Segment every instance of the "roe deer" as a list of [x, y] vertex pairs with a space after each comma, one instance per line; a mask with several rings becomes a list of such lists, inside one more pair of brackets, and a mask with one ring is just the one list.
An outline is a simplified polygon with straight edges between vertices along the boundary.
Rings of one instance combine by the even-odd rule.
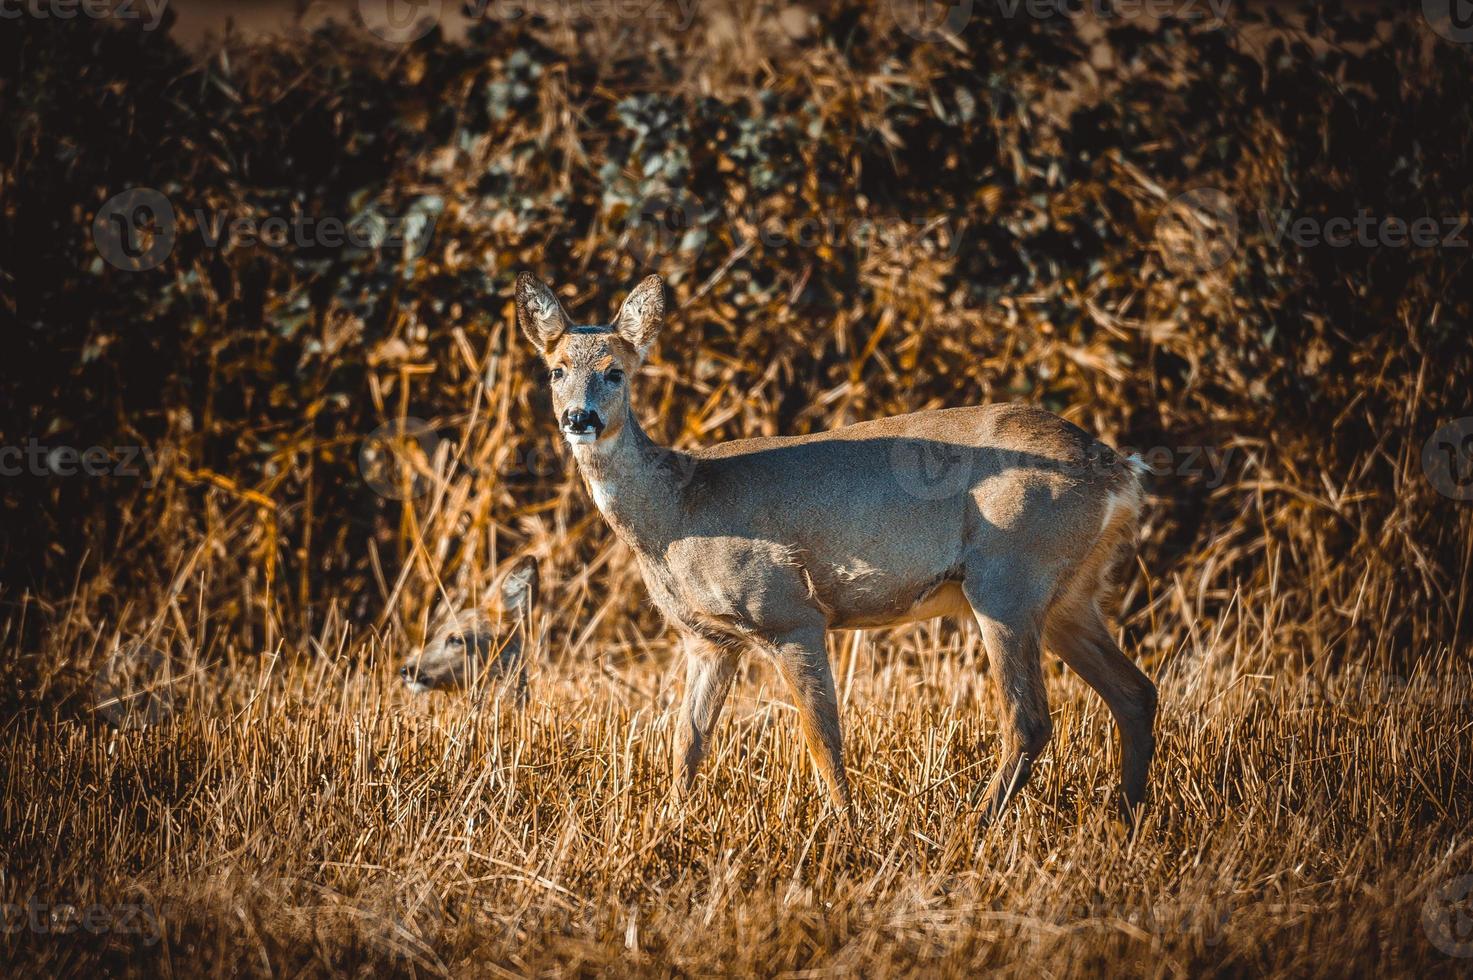
[[527, 272], [515, 283], [519, 325], [549, 367], [553, 408], [593, 499], [615, 534], [632, 549], [653, 601], [686, 641], [687, 681], [675, 742], [676, 795], [689, 792], [734, 677], [741, 649], [755, 646], [771, 656], [794, 698], [806, 743], [835, 805], [848, 816], [850, 794], [844, 769], [834, 681], [825, 646], [825, 631], [886, 626], [939, 616], [970, 617], [979, 625], [999, 702], [1004, 753], [985, 793], [983, 818], [993, 819], [1025, 781], [1052, 733], [1040, 656], [1045, 643], [1102, 696], [1115, 720], [1122, 746], [1122, 789], [1128, 817], [1141, 802], [1154, 749], [1155, 686], [1115, 644], [1098, 604], [1114, 568], [1133, 553], [1143, 495], [1139, 460], [1127, 460], [1071, 423], [1036, 408], [1004, 404], [931, 411], [865, 422], [807, 436], [746, 439], [687, 452], [658, 446], [645, 434], [631, 409], [629, 380], [646, 358], [663, 323], [665, 290], [658, 275], [642, 280], [607, 326], [574, 326], [553, 292]]
[[[524, 652], [528, 631], [530, 609], [537, 593], [538, 570], [535, 558], [523, 557], [503, 576], [499, 591], [499, 605], [491, 610], [446, 604], [432, 618], [426, 644], [408, 657], [399, 672], [408, 688], [418, 693], [441, 689], [471, 688], [479, 681], [512, 685], [518, 702], [525, 699], [527, 683]], [[507, 633], [505, 642], [498, 644], [498, 634]]]

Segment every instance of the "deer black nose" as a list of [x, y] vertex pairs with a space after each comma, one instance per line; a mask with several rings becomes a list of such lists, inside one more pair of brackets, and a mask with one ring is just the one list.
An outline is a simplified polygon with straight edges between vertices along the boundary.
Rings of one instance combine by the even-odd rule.
[[399, 672], [401, 677], [407, 680], [411, 679], [412, 675], [411, 667], [403, 666]]
[[564, 428], [571, 433], [579, 434], [591, 430], [596, 434], [602, 431], [604, 426], [597, 413], [579, 408], [565, 410], [563, 421]]

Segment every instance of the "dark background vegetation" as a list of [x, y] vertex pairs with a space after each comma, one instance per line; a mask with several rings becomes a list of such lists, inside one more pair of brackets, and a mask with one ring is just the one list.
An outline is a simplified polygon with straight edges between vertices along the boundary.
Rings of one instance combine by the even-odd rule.
[[[705, 900], [702, 851], [808, 805], [764, 798], [715, 832], [648, 823], [659, 728], [620, 782], [588, 771], [665, 689], [661, 625], [559, 446], [539, 364], [513, 324], [512, 281], [525, 268], [556, 284], [575, 318], [599, 322], [648, 271], [667, 276], [670, 322], [634, 390], [648, 429], [679, 445], [810, 431], [898, 412], [1010, 399], [1048, 406], [1121, 447], [1158, 452], [1140, 562], [1124, 585], [1124, 644], [1164, 686], [1160, 834], [1096, 881], [1266, 902], [1275, 882], [1315, 881], [1178, 960], [1201, 970], [1322, 972], [1381, 961], [1445, 973], [1460, 964], [1417, 938], [1425, 883], [1467, 864], [1466, 701], [1358, 708], [1257, 696], [1242, 678], [1327, 686], [1343, 675], [1467, 679], [1473, 508], [1439, 493], [1423, 472], [1423, 445], [1442, 423], [1473, 413], [1470, 246], [1302, 245], [1275, 233], [1281, 218], [1461, 219], [1473, 212], [1473, 49], [1430, 32], [1419, 8], [1234, 6], [1229, 20], [1032, 17], [980, 0], [957, 38], [920, 37], [899, 27], [891, 4], [842, 1], [820, 5], [705, 3], [686, 30], [659, 19], [487, 20], [397, 46], [341, 24], [278, 40], [228, 35], [200, 54], [128, 22], [31, 19], [0, 24], [0, 446], [147, 447], [157, 466], [140, 476], [0, 477], [1, 703], [16, 725], [3, 813], [7, 890], [66, 880], [77, 896], [149, 880], [184, 897], [166, 951], [208, 936], [227, 966], [241, 935], [228, 880], [226, 912], [202, 926], [190, 849], [153, 850], [183, 827], [229, 867], [338, 882], [344, 852], [393, 868], [408, 824], [396, 816], [364, 845], [364, 823], [398, 810], [370, 780], [321, 805], [321, 839], [307, 820], [238, 840], [237, 824], [268, 828], [367, 743], [333, 692], [299, 714], [252, 715], [247, 667], [279, 654], [302, 669], [388, 676], [372, 651], [401, 652], [442, 590], [483, 589], [497, 561], [522, 550], [542, 559], [548, 660], [605, 659], [613, 715], [559, 706], [607, 681], [586, 663], [525, 722], [529, 757], [562, 766], [504, 805], [540, 874], [588, 891], [586, 905], [548, 906], [548, 923], [484, 955], [486, 909], [522, 902], [445, 872], [437, 894], [464, 904], [415, 938], [448, 962], [607, 967], [624, 949], [626, 901], [676, 969], [748, 968], [759, 972], [830, 965], [900, 886], [967, 863], [939, 845], [893, 864], [829, 847], [806, 899], [762, 889], [799, 876], [811, 839], [780, 837], [768, 865], [734, 865], [757, 923], [806, 910], [815, 924], [771, 943], [718, 915], [709, 945], [655, 911]], [[183, 710], [178, 729], [112, 733], [95, 715], [96, 665], [137, 635], [162, 650], [191, 649], [191, 677], [240, 710]], [[191, 218], [196, 209], [237, 217], [432, 218], [428, 248], [207, 246]], [[1047, 784], [1007, 875], [973, 884], [977, 907], [1048, 909], [1057, 899], [1028, 846], [1070, 832], [1102, 863], [1121, 853]], [[91, 226], [104, 202], [135, 185], [163, 192], [180, 218], [178, 242], [158, 269], [127, 272], [99, 256]], [[486, 828], [481, 786], [445, 783], [487, 763], [458, 735], [432, 765], [406, 750], [423, 821]], [[415, 463], [427, 494], [405, 502], [375, 491], [359, 459], [369, 434], [405, 418], [427, 419], [444, 447]], [[867, 715], [857, 752], [903, 775], [929, 708]], [[260, 924], [268, 967], [376, 962], [376, 954]], [[1198, 226], [1214, 264], [1172, 238], [1171, 202], [1204, 189], [1230, 200], [1238, 227]], [[947, 841], [950, 798], [897, 797], [893, 840]], [[622, 817], [582, 812], [590, 835], [546, 842], [554, 816], [610, 797]], [[1006, 966], [982, 940], [991, 921], [955, 940], [957, 969]], [[800, 761], [755, 754], [736, 779], [760, 771], [766, 792]], [[1082, 937], [1066, 965], [1117, 965], [1116, 946]], [[378, 746], [413, 724], [364, 698]], [[681, 228], [646, 220], [670, 199], [685, 204]], [[259, 704], [300, 706], [296, 674]], [[26, 962], [88, 964], [57, 943]], [[1059, 738], [1059, 772], [1094, 757]], [[913, 658], [949, 681], [971, 673], [947, 660]], [[1184, 881], [1184, 868], [1222, 869], [1223, 881]], [[133, 963], [117, 944], [97, 947], [100, 962]]]
[[[367, 577], [368, 540], [393, 528], [398, 505], [369, 491], [356, 468], [359, 440], [399, 411], [438, 421], [462, 414], [485, 358], [501, 351], [527, 380], [507, 407], [529, 448], [554, 440], [530, 350], [503, 325], [515, 271], [528, 267], [569, 288], [579, 314], [597, 319], [648, 266], [669, 273], [677, 310], [658, 356], [669, 369], [662, 424], [667, 437], [706, 441], [761, 431], [792, 433], [897, 411], [1007, 397], [1075, 407], [1124, 446], [1252, 446], [1233, 460], [1238, 477], [1332, 501], [1305, 509], [1304, 533], [1347, 564], [1372, 557], [1398, 567], [1407, 604], [1396, 646], [1409, 650], [1452, 628], [1456, 609], [1429, 610], [1465, 570], [1460, 506], [1407, 479], [1407, 461], [1437, 425], [1467, 407], [1469, 283], [1466, 250], [1276, 245], [1258, 214], [1454, 216], [1470, 212], [1469, 48], [1428, 36], [1410, 15], [1383, 19], [1326, 5], [1255, 46], [1219, 23], [1106, 23], [1104, 67], [1070, 19], [1007, 18], [979, 4], [962, 46], [918, 40], [896, 28], [888, 8], [849, 4], [815, 7], [799, 38], [773, 41], [780, 73], [712, 44], [699, 25], [685, 33], [626, 30], [597, 58], [546, 45], [534, 20], [479, 22], [462, 45], [431, 35], [400, 49], [330, 26], [302, 43], [229, 47], [201, 64], [167, 36], [85, 19], [26, 23], [0, 35], [4, 113], [4, 313], [11, 322], [0, 413], [4, 444], [147, 445], [164, 456], [159, 482], [26, 476], [5, 481], [5, 597], [68, 595], [84, 566], [147, 575], [203, 527], [170, 509], [222, 492], [213, 474], [270, 498], [275, 534], [229, 554], [264, 604], [220, 624], [259, 632], [270, 613], [301, 626], [334, 597], [366, 616], [380, 600]], [[194, 207], [242, 215], [400, 215], [417, 206], [439, 219], [424, 257], [348, 248], [208, 248], [189, 228]], [[1167, 193], [1218, 187], [1239, 207], [1242, 243], [1220, 271], [1176, 275], [1161, 261], [1153, 231]], [[182, 217], [178, 246], [160, 269], [129, 273], [99, 261], [90, 219], [107, 198], [133, 185], [163, 190]], [[1219, 535], [1242, 501], [1189, 478], [1164, 481], [1146, 565], [1163, 570]], [[700, 203], [691, 237], [638, 248], [629, 214], [654, 196], [683, 193]], [[494, 473], [514, 508], [549, 500], [564, 477], [562, 465]], [[852, 226], [890, 220], [916, 240], [880, 264]], [[758, 403], [707, 427], [699, 384], [719, 374], [725, 401]], [[1233, 575], [1252, 575], [1263, 550], [1232, 551]], [[817, 247], [757, 233], [759, 225], [815, 235]], [[1304, 616], [1329, 597], [1305, 596]], [[369, 397], [374, 375], [391, 396]]]

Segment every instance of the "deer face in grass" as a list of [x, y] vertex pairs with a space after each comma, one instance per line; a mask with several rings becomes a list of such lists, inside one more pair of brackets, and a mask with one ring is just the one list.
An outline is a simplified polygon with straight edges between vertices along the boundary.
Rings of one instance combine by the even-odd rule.
[[498, 604], [490, 610], [451, 606], [443, 607], [433, 618], [426, 644], [409, 656], [399, 671], [405, 685], [417, 693], [468, 688], [481, 683], [513, 683], [520, 697], [526, 685], [524, 650], [528, 629], [528, 616], [537, 590], [538, 572], [535, 558], [523, 558], [502, 578]]
[[588, 445], [616, 436], [630, 410], [629, 381], [646, 356], [664, 319], [664, 286], [659, 276], [648, 276], [629, 294], [610, 325], [574, 325], [550, 289], [529, 273], [522, 273], [517, 279], [516, 298], [520, 328], [546, 362], [554, 410], [563, 435], [571, 445]]

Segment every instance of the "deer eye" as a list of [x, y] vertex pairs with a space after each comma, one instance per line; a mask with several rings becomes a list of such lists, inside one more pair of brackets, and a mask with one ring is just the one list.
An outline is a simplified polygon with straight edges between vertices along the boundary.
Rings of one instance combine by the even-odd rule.
[[549, 376], [552, 381], [561, 381], [565, 374], [564, 369], [560, 367], [555, 367], [551, 369]]
[[461, 634], [451, 634], [446, 641], [448, 645], [455, 646], [465, 646], [465, 637]]
[[610, 384], [618, 384], [623, 380], [624, 374], [622, 370], [616, 368], [606, 371], [605, 378]]

